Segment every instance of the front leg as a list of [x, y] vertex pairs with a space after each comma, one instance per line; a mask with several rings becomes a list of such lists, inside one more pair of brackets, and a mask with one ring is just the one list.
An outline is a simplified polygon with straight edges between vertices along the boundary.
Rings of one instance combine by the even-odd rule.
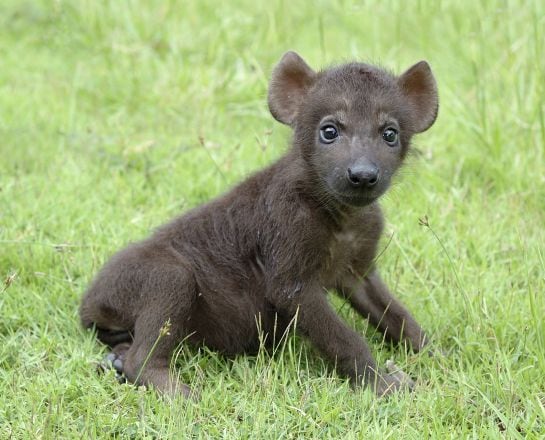
[[354, 276], [347, 277], [339, 287], [339, 291], [363, 317], [368, 318], [370, 322], [384, 333], [387, 338], [395, 342], [407, 341], [415, 351], [420, 351], [427, 342], [425, 333], [416, 321], [400, 302], [393, 296], [376, 271], [360, 280]]
[[305, 289], [297, 296], [287, 303], [283, 301], [283, 309], [293, 315], [297, 314], [297, 329], [303, 333], [330, 361], [336, 364], [338, 370], [349, 377], [354, 385], [359, 385], [363, 382], [367, 385], [372, 387], [380, 397], [410, 384], [397, 374], [385, 374], [379, 372], [366, 342], [360, 335], [348, 327], [335, 312], [329, 303], [323, 290], [318, 285], [313, 288]]

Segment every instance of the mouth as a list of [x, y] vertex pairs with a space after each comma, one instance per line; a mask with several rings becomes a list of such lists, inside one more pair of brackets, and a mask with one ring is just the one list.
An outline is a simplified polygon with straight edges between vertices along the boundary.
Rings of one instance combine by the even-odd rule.
[[342, 193], [330, 187], [329, 186], [329, 190], [336, 200], [337, 200], [344, 205], [347, 205], [357, 207], [362, 207], [370, 204], [377, 200], [380, 195], [375, 193], [375, 190], [371, 193], [357, 192], [346, 192]]
[[362, 207], [370, 204], [374, 202], [378, 197], [366, 195], [350, 195], [335, 193], [335, 197], [342, 203], [346, 205], [358, 207]]

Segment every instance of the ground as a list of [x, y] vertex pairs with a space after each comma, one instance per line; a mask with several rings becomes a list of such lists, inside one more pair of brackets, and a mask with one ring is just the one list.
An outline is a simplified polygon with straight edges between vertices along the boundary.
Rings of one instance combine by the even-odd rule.
[[[27, 438], [387, 438], [544, 438], [545, 429], [545, 152], [545, 5], [542, 1], [340, 2], [55, 1], [3, 0], [0, 9], [0, 277], [0, 438]], [[376, 62], [398, 73], [421, 59], [428, 60], [438, 80], [441, 113], [433, 129], [417, 138], [409, 162], [384, 200], [387, 226], [379, 262], [384, 278], [432, 336], [438, 356], [415, 355], [391, 346], [341, 301], [333, 302], [346, 321], [367, 336], [381, 365], [391, 358], [418, 380], [414, 392], [380, 400], [367, 391], [355, 391], [302, 339], [290, 337], [278, 353], [225, 359], [210, 351], [181, 348], [175, 370], [202, 393], [199, 403], [166, 400], [152, 391], [116, 383], [113, 372], [100, 376], [94, 368], [106, 349], [79, 326], [77, 307], [84, 288], [109, 255], [128, 242], [138, 240], [175, 215], [214, 197], [281, 155], [289, 143], [290, 131], [273, 120], [266, 107], [267, 82], [273, 65], [287, 49], [297, 50], [314, 67], [352, 59]]]

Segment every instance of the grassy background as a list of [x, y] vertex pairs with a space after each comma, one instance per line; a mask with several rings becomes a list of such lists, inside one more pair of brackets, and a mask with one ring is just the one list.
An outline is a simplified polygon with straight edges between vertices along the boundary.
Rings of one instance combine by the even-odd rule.
[[[159, 438], [184, 436], [254, 438], [414, 438], [509, 437], [543, 438], [545, 432], [545, 5], [543, 1], [341, 1], [337, 2], [251, 1], [39, 1], [3, 0], [0, 4], [0, 272], [4, 285], [0, 285], [0, 438]], [[355, 392], [327, 366], [305, 341], [291, 337], [280, 354], [226, 360], [211, 352], [182, 349], [177, 364], [182, 378], [201, 389], [203, 399], [197, 404], [162, 399], [153, 392], [116, 384], [112, 375], [96, 376], [93, 363], [102, 358], [105, 349], [78, 326], [77, 306], [84, 287], [108, 256], [126, 243], [147, 236], [152, 229], [182, 211], [206, 201], [282, 154], [289, 139], [289, 130], [274, 122], [266, 107], [267, 80], [272, 67], [286, 49], [297, 49], [314, 67], [351, 59], [372, 60], [399, 72], [421, 59], [428, 59], [438, 79], [441, 103], [439, 120], [431, 130], [415, 140], [415, 152], [393, 190], [384, 198], [390, 243], [380, 262], [385, 279], [448, 355], [436, 358], [404, 353], [388, 345], [352, 311], [334, 302], [349, 323], [368, 336], [380, 363], [391, 357], [420, 381], [416, 392], [378, 401], [367, 391]], [[420, 226], [418, 219], [427, 214], [432, 229]]]

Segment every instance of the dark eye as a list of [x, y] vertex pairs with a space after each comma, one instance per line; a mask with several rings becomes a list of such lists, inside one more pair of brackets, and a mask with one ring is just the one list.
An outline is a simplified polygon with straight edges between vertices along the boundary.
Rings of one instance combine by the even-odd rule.
[[332, 143], [339, 135], [337, 128], [333, 125], [329, 124], [325, 125], [320, 128], [320, 141], [327, 144]]
[[383, 131], [382, 136], [382, 137], [387, 144], [391, 146], [395, 146], [397, 143], [398, 137], [398, 133], [396, 129], [392, 128], [388, 128]]

